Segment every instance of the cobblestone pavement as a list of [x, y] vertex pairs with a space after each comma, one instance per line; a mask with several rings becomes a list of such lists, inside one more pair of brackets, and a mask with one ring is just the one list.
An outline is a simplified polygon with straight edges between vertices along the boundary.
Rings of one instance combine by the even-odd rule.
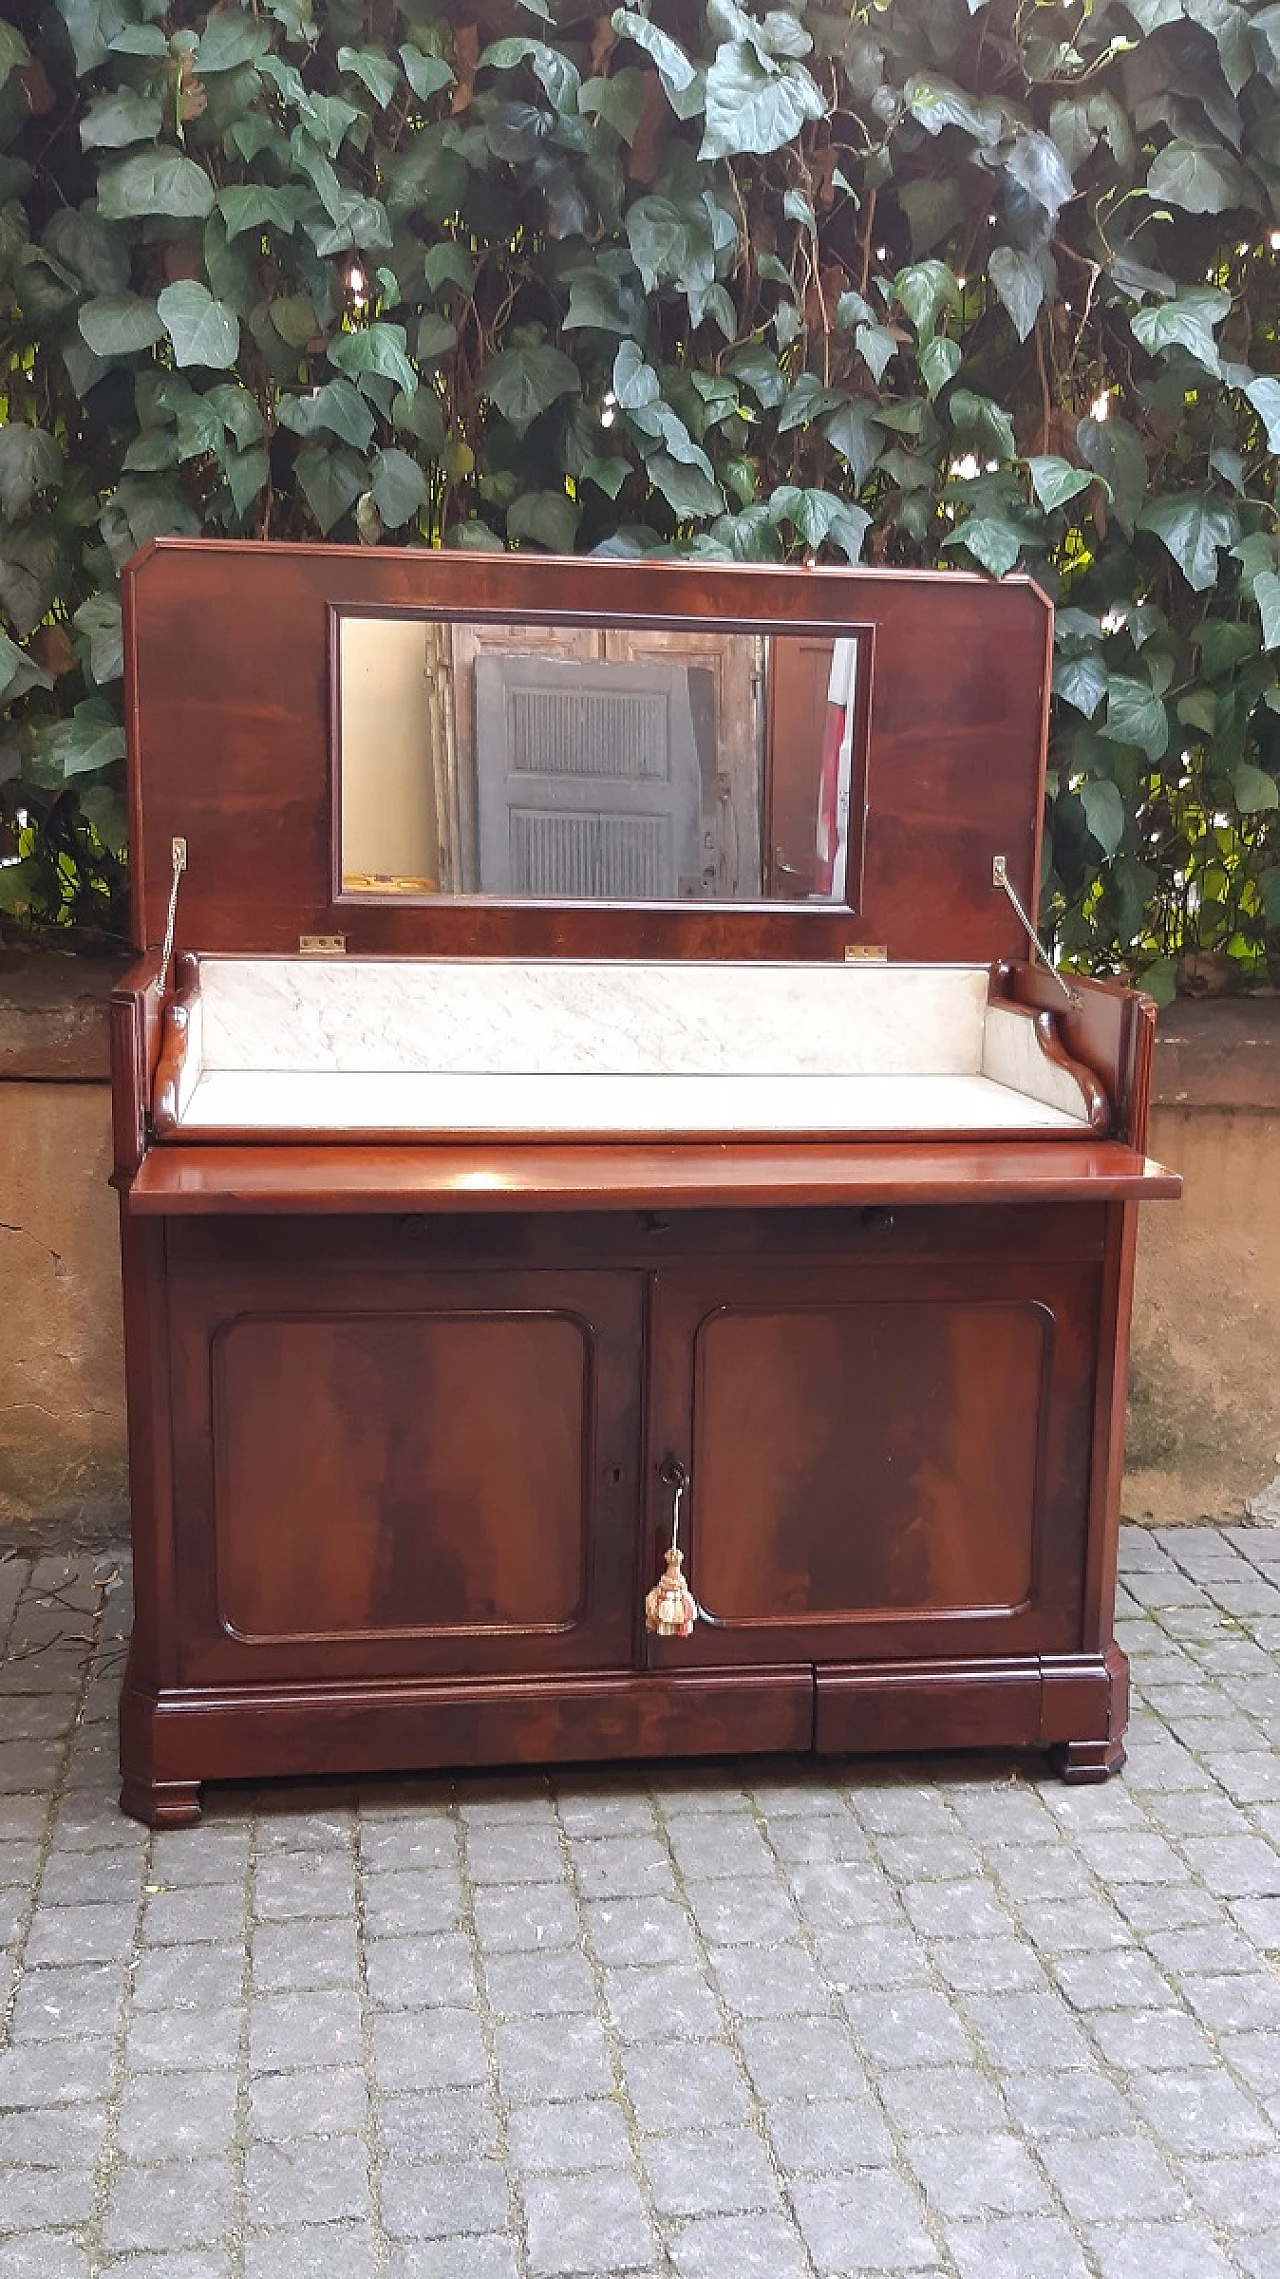
[[1062, 1788], [1031, 1758], [764, 1765], [214, 1794], [199, 1830], [152, 1837], [116, 1812], [113, 1720], [128, 1600], [118, 1561], [0, 1561], [0, 2071], [0, 2275], [12, 2279], [529, 2279], [629, 2272], [689, 2279], [785, 2279], [927, 2272], [974, 2279], [1278, 2279], [1280, 2250], [1280, 1529], [1126, 1533], [1122, 1637], [1135, 1661], [1137, 1704], [1128, 1773], [1104, 1788]]

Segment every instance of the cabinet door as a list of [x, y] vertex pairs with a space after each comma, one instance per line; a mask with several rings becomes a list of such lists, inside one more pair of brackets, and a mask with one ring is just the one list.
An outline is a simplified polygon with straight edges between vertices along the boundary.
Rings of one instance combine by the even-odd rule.
[[297, 1238], [274, 1256], [269, 1233], [258, 1259], [191, 1231], [170, 1261], [176, 1567], [185, 1679], [477, 1673], [623, 1666], [631, 1660], [635, 1628], [642, 1278], [620, 1273], [418, 1269], [327, 1238], [321, 1229], [312, 1261], [299, 1257]]
[[686, 1641], [653, 1642], [660, 1663], [1062, 1651], [1078, 1643], [1089, 1483], [1099, 1287], [1097, 1264], [1059, 1259], [829, 1268], [797, 1261], [660, 1275], [655, 1324], [655, 1393], [651, 1421], [649, 1570], [656, 1573], [670, 1528], [671, 1493], [659, 1475], [674, 1456], [691, 1477], [681, 1526], [690, 1584], [707, 1617]]

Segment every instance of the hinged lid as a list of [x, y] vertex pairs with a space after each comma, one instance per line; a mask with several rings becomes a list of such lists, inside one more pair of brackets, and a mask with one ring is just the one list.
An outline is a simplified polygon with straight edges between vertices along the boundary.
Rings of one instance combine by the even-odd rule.
[[[343, 939], [348, 954], [841, 957], [868, 947], [898, 959], [985, 961], [1026, 954], [1026, 933], [992, 871], [998, 855], [1028, 910], [1037, 906], [1051, 644], [1051, 607], [1029, 580], [990, 581], [970, 574], [785, 568], [162, 539], [141, 551], [123, 573], [134, 935], [139, 948], [164, 940], [176, 837], [187, 842], [175, 935], [180, 950], [298, 955], [299, 944]], [[429, 620], [473, 634], [486, 623], [581, 627], [606, 636], [748, 634], [761, 644], [790, 634], [789, 656], [818, 656], [820, 719], [831, 640], [854, 638], [857, 662], [845, 757], [849, 823], [833, 900], [785, 901], [787, 865], [779, 861], [771, 898], [730, 904], [683, 875], [661, 901], [621, 900], [625, 865], [587, 900], [445, 893], [427, 876], [378, 892], [341, 882], [337, 676], [342, 624], [347, 617]], [[803, 730], [800, 708], [774, 698], [769, 727], [774, 764]]]

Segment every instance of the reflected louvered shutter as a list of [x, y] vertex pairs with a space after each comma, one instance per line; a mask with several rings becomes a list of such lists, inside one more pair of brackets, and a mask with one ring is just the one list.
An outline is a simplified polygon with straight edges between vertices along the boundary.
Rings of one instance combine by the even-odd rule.
[[475, 665], [480, 883], [483, 892], [539, 897], [665, 899], [697, 892], [700, 791], [687, 671], [681, 666], [616, 664], [572, 659], [478, 656]]

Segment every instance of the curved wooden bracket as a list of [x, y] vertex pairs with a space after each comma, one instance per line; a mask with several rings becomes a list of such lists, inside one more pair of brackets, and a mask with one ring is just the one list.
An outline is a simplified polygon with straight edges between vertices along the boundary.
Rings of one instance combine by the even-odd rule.
[[1037, 1041], [1046, 1059], [1069, 1074], [1085, 1100], [1086, 1120], [1095, 1136], [1106, 1137], [1111, 1126], [1111, 1106], [1104, 1088], [1093, 1071], [1067, 1053], [1058, 1030], [1056, 1014], [1046, 1009], [1039, 1009], [1032, 1014]]
[[196, 958], [185, 954], [178, 959], [179, 986], [165, 1006], [161, 1046], [154, 1079], [151, 1122], [156, 1135], [160, 1139], [171, 1137], [178, 1130], [180, 1089], [189, 1049], [192, 1010], [199, 996], [199, 968]]

